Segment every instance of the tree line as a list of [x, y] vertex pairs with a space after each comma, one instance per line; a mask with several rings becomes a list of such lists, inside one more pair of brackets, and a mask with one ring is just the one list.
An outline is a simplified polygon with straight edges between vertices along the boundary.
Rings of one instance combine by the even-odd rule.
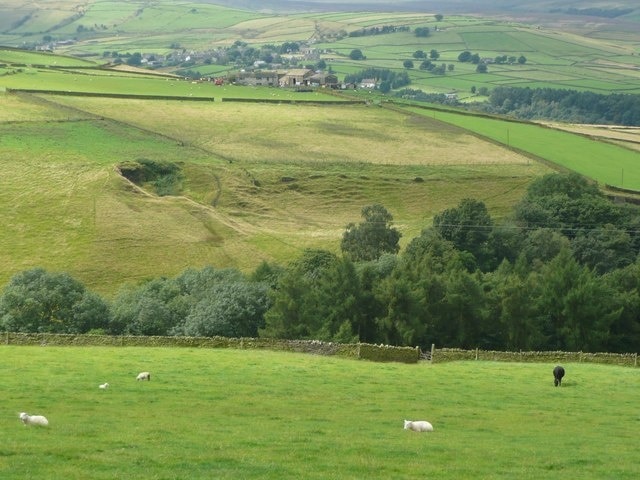
[[491, 113], [506, 114], [513, 115], [522, 119], [548, 119], [574, 123], [611, 124], [631, 126], [640, 126], [640, 96], [628, 94], [599, 94], [595, 92], [545, 88], [496, 87], [491, 91], [488, 102], [485, 106], [485, 110]]
[[52, 273], [38, 267], [15, 275], [0, 294], [0, 329], [4, 331], [152, 335], [259, 337], [413, 345], [512, 350], [546, 350], [634, 352], [640, 341], [640, 209], [632, 205], [612, 203], [597, 188], [576, 174], [550, 174], [532, 183], [508, 219], [496, 224], [482, 201], [468, 198], [434, 216], [432, 223], [401, 250], [392, 215], [380, 204], [363, 207], [361, 222], [347, 224], [338, 254], [324, 250], [305, 250], [287, 266], [264, 262], [250, 273], [211, 267], [188, 269], [174, 278], [157, 277], [136, 285], [126, 285], [108, 302], [65, 273]]
[[346, 83], [360, 83], [362, 80], [370, 78], [378, 80], [378, 89], [383, 93], [387, 93], [393, 89], [401, 88], [412, 83], [407, 72], [397, 72], [387, 69], [373, 68], [369, 68], [355, 73], [346, 75], [344, 81]]
[[388, 34], [400, 32], [406, 32], [410, 30], [410, 27], [406, 26], [385, 25], [380, 27], [376, 26], [365, 28], [360, 29], [349, 32], [348, 37], [358, 37], [367, 36]]

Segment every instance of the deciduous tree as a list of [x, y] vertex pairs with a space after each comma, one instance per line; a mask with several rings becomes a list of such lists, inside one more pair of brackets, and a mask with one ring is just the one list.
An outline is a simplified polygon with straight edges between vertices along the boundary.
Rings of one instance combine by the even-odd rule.
[[363, 207], [362, 214], [364, 221], [357, 225], [353, 223], [349, 224], [342, 238], [341, 247], [342, 252], [354, 261], [364, 261], [375, 260], [385, 253], [397, 253], [399, 249], [399, 241], [401, 234], [391, 226], [393, 217], [380, 203]]

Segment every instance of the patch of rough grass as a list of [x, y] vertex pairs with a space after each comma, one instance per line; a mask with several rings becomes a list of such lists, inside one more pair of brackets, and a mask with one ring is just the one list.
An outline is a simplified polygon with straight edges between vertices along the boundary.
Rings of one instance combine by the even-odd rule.
[[365, 163], [388, 165], [451, 165], [526, 164], [528, 159], [511, 151], [481, 140], [465, 131], [442, 122], [426, 120], [374, 106], [354, 105], [312, 105], [225, 103], [154, 102], [64, 98], [59, 100], [66, 105], [73, 105], [89, 112], [158, 132], [233, 161], [255, 161], [275, 163], [290, 162], [332, 162]]

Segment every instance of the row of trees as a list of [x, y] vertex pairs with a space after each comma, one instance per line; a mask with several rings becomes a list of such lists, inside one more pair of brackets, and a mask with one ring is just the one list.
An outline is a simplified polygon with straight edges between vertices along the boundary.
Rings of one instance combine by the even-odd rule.
[[383, 93], [387, 93], [392, 89], [401, 88], [411, 83], [409, 75], [405, 72], [397, 72], [387, 69], [373, 68], [369, 68], [353, 74], [349, 74], [345, 76], [345, 83], [353, 83], [357, 84], [361, 82], [365, 79], [371, 78], [379, 80], [378, 87]]
[[376, 26], [365, 28], [360, 29], [349, 32], [349, 37], [357, 37], [377, 35], [388, 34], [400, 32], [406, 32], [410, 30], [409, 26], [403, 26], [386, 25], [381, 27]]
[[491, 92], [487, 110], [494, 113], [509, 114], [525, 119], [533, 119], [542, 118], [570, 122], [600, 124], [612, 124], [632, 126], [640, 126], [640, 96], [628, 94], [598, 94], [594, 92], [545, 88], [534, 89], [530, 88], [504, 87], [496, 87]]
[[349, 342], [357, 341], [426, 347], [432, 343], [451, 347], [503, 349], [550, 349], [623, 352], [636, 350], [640, 340], [640, 213], [636, 207], [614, 204], [578, 175], [552, 174], [534, 182], [507, 222], [496, 225], [482, 201], [467, 199], [435, 216], [431, 225], [399, 251], [400, 234], [393, 226], [393, 217], [381, 204], [363, 207], [362, 222], [349, 224], [344, 232], [339, 255], [323, 250], [306, 250], [287, 266], [264, 263], [248, 276], [232, 269], [187, 270], [175, 278], [156, 278], [140, 285], [126, 286], [108, 303], [66, 274], [34, 269], [13, 276], [0, 297], [0, 329], [15, 331], [80, 332], [94, 331], [115, 334], [257, 336]]

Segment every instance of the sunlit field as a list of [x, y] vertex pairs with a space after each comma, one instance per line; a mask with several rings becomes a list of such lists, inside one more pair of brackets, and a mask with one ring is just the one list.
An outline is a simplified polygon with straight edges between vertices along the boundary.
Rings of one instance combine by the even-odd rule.
[[[553, 386], [552, 364], [524, 364], [488, 362], [463, 362], [429, 365], [384, 364], [300, 354], [228, 350], [146, 348], [2, 347], [0, 358], [0, 381], [3, 386], [3, 413], [0, 419], [0, 474], [3, 479], [110, 479], [114, 478], [373, 479], [435, 477], [444, 479], [477, 478], [513, 479], [636, 479], [640, 473], [636, 452], [638, 374], [634, 368], [566, 363], [567, 374], [560, 389]], [[17, 417], [20, 412], [45, 415], [51, 424], [46, 428], [24, 427]], [[403, 430], [403, 419], [431, 421], [435, 432], [419, 433]], [[151, 371], [151, 382], [138, 382], [135, 375], [144, 370]], [[111, 387], [105, 391], [97, 387], [106, 381]]]

